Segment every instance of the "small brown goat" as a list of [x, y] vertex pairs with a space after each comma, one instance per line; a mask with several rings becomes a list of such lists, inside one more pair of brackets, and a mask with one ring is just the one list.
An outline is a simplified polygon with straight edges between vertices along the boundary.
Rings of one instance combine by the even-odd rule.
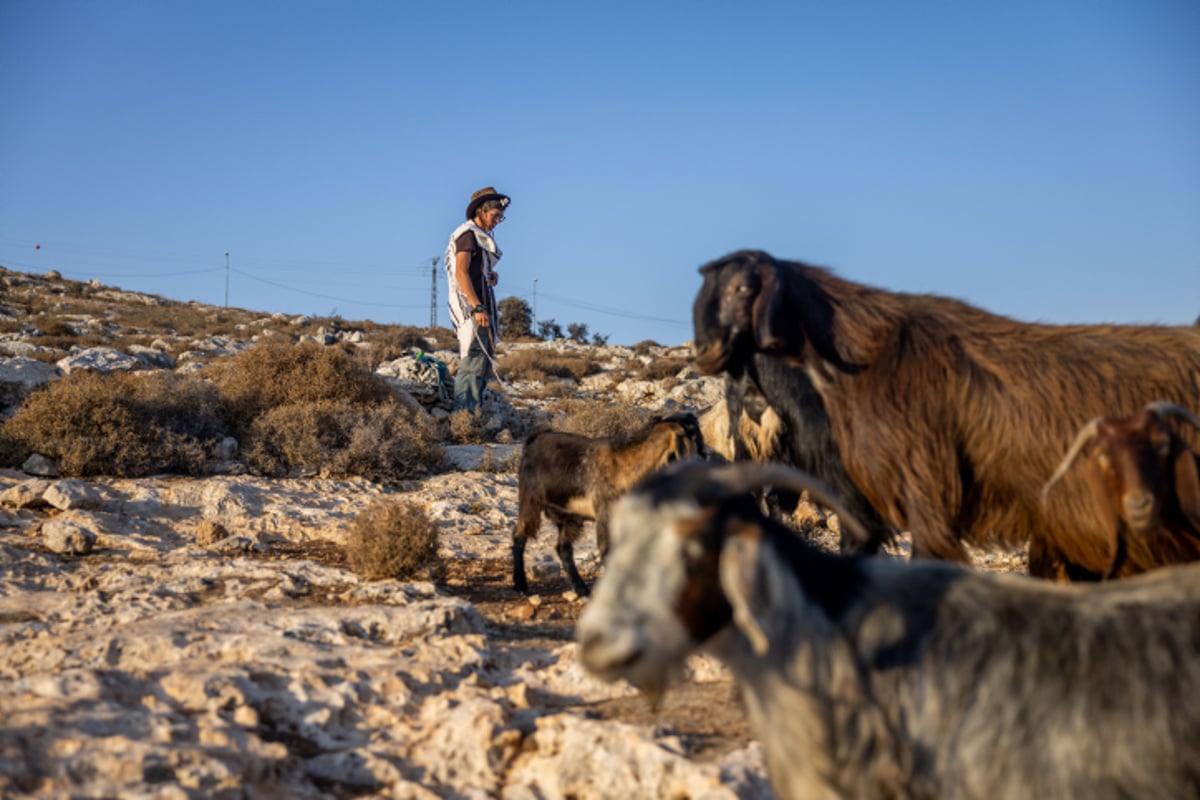
[[682, 413], [654, 419], [630, 437], [593, 438], [571, 433], [548, 430], [534, 431], [525, 441], [519, 468], [518, 519], [512, 537], [513, 585], [520, 593], [528, 594], [524, 562], [526, 541], [537, 536], [543, 514], [559, 528], [556, 552], [575, 591], [583, 597], [590, 593], [575, 564], [573, 546], [587, 520], [594, 520], [601, 559], [608, 551], [608, 517], [612, 503], [643, 477], [673, 461], [706, 454], [703, 437], [695, 414]]
[[[964, 541], [984, 546], [1029, 543], [1030, 572], [1041, 576], [1102, 577], [1111, 566], [1101, 515], [1090, 501], [1084, 479], [1069, 475], [1048, 503], [1039, 502], [1040, 489], [1061, 455], [1054, 442], [1068, 439], [1089, 419], [1159, 399], [1200, 408], [1200, 330], [1190, 326], [1116, 325], [1055, 325], [1020, 322], [951, 298], [889, 291], [842, 279], [823, 268], [776, 259], [761, 251], [741, 251], [700, 268], [704, 281], [694, 304], [696, 366], [705, 373], [744, 374], [748, 364], [765, 355], [782, 370], [804, 376], [819, 394], [828, 421], [809, 435], [831, 438], [842, 466], [873, 509], [898, 528], [913, 533], [913, 555], [967, 561]], [[828, 467], [805, 468], [846, 498]]]
[[1087, 480], [1096, 504], [1108, 522], [1108, 546], [1112, 558], [1108, 575], [1130, 574], [1166, 565], [1200, 559], [1200, 469], [1197, 455], [1167, 422], [1171, 419], [1185, 421], [1200, 430], [1200, 418], [1190, 411], [1172, 403], [1156, 402], [1125, 418], [1094, 418], [1082, 428], [1043, 491], [1043, 499], [1085, 452]]

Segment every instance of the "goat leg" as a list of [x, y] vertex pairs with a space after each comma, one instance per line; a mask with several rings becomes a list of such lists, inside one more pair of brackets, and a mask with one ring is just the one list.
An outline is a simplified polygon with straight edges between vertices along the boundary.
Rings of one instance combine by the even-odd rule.
[[513, 586], [521, 594], [528, 595], [529, 591], [525, 573], [524, 560], [524, 555], [526, 543], [526, 538], [521, 536], [514, 536], [512, 540]]
[[556, 549], [564, 570], [577, 594], [581, 597], [587, 597], [590, 593], [589, 587], [579, 573], [574, 560], [573, 545], [570, 541], [564, 540], [559, 542]]

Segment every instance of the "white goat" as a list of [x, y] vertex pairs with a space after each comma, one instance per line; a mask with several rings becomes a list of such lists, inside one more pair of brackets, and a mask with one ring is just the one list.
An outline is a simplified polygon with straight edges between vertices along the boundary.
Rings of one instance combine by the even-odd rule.
[[987, 574], [944, 562], [836, 555], [820, 551], [761, 514], [748, 492], [765, 484], [810, 492], [849, 525], [857, 524], [811, 477], [782, 466], [745, 463], [719, 467], [688, 464], [653, 475], [617, 504], [612, 517], [612, 550], [576, 630], [584, 666], [604, 679], [629, 679], [653, 697], [662, 691], [688, 655], [703, 646], [728, 664], [742, 692], [752, 726], [766, 751], [771, 781], [784, 798], [1085, 798], [1198, 797], [1200, 783], [1200, 565], [1170, 567], [1117, 583], [1058, 585], [1025, 577]]

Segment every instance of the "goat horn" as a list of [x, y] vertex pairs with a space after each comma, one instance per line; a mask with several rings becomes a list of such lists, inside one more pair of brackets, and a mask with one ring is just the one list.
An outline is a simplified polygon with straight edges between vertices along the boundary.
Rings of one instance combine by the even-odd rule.
[[741, 462], [713, 468], [711, 472], [712, 477], [725, 486], [729, 495], [736, 495], [767, 486], [798, 492], [808, 491], [811, 497], [837, 514], [840, 524], [862, 540], [870, 539], [869, 535], [862, 523], [843, 507], [839, 500], [830, 489], [813, 476], [783, 464], [756, 462]]
[[1100, 418], [1093, 418], [1079, 432], [1062, 460], [1051, 477], [1041, 490], [1041, 498], [1043, 502], [1047, 499], [1050, 490], [1067, 472], [1087, 444], [1094, 439], [1097, 433]]
[[1200, 418], [1196, 414], [1185, 408], [1173, 403], [1165, 401], [1150, 402], [1144, 409], [1153, 412], [1157, 414], [1161, 417], [1166, 416], [1185, 421], [1200, 430]]

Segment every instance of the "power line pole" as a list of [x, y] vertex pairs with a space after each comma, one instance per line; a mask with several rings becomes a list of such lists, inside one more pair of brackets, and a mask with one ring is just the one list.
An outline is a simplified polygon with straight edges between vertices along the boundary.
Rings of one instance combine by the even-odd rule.
[[430, 320], [429, 326], [431, 330], [435, 328], [437, 324], [437, 288], [437, 268], [440, 258], [435, 256], [431, 260], [431, 297]]
[[532, 315], [533, 319], [532, 327], [532, 331], [536, 336], [537, 326], [537, 286], [538, 280], [535, 276], [533, 280], [533, 311]]
[[226, 261], [225, 290], [224, 306], [228, 309], [229, 299], [229, 282], [230, 264], [229, 260], [230, 254], [227, 250], [224, 254]]

